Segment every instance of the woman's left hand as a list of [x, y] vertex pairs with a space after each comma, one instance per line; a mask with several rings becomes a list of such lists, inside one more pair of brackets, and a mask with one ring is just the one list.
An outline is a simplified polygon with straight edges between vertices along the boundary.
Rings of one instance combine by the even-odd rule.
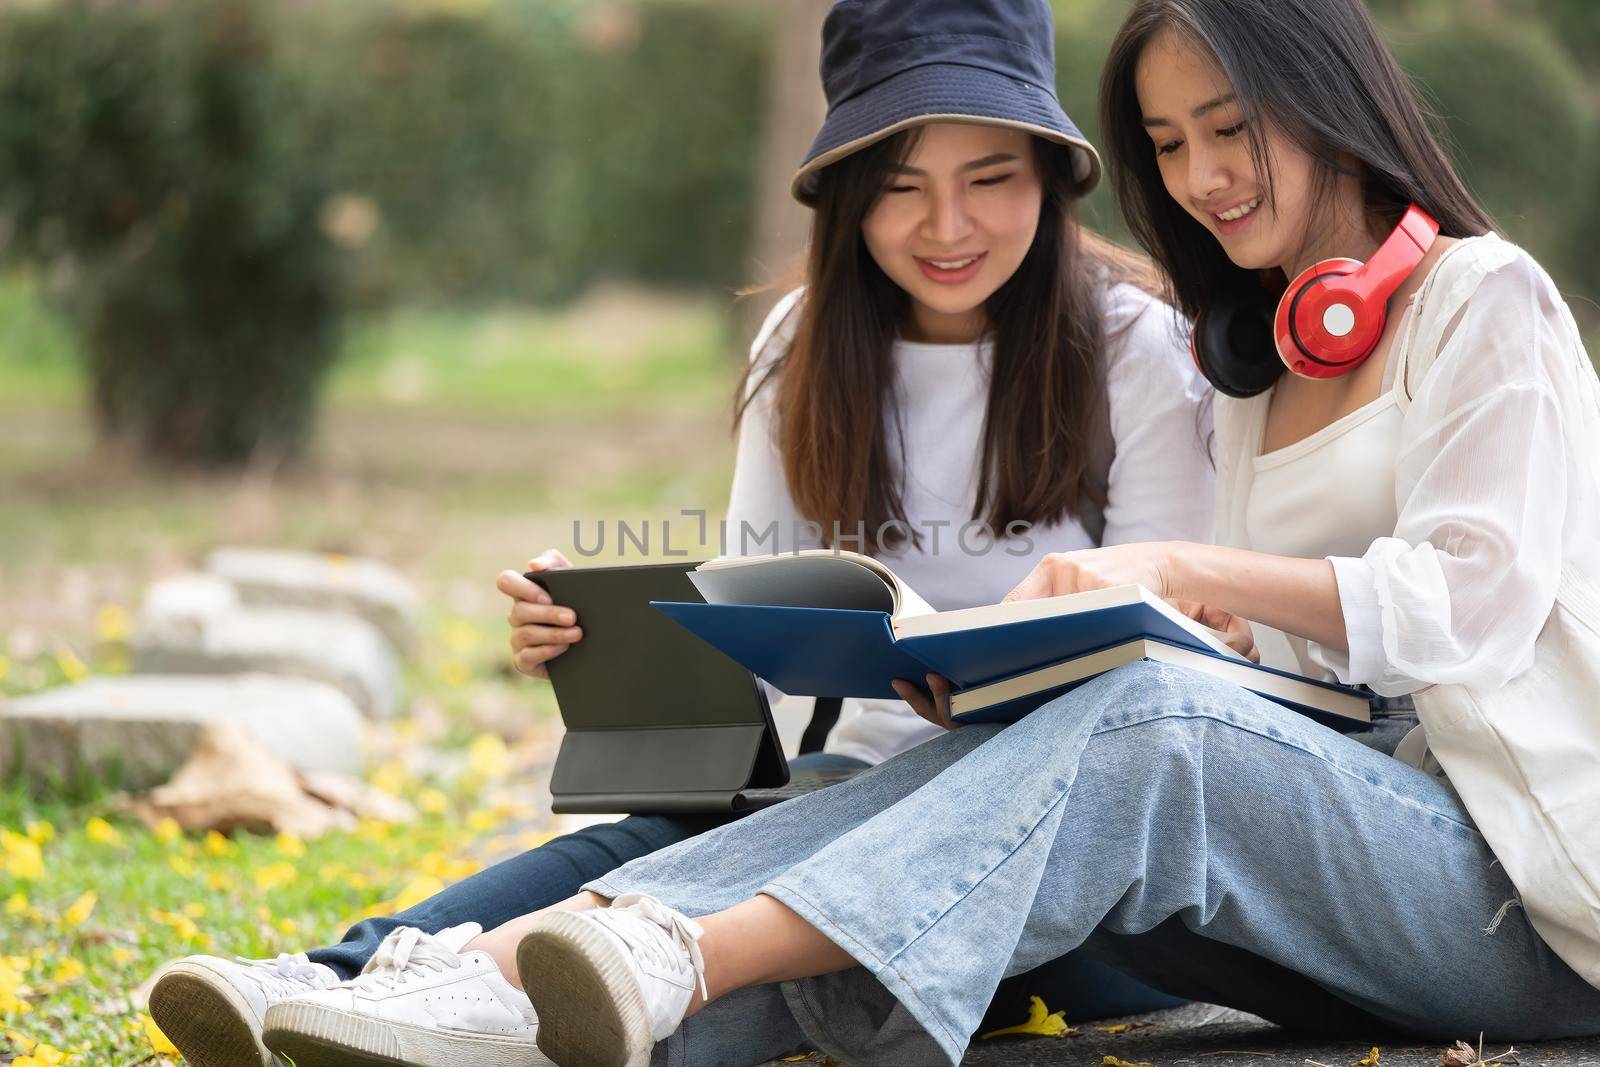
[[946, 730], [955, 729], [961, 725], [951, 721], [949, 697], [952, 687], [947, 679], [937, 674], [927, 674], [926, 681], [928, 688], [924, 689], [913, 682], [903, 679], [894, 679], [892, 684], [897, 693], [924, 719]]

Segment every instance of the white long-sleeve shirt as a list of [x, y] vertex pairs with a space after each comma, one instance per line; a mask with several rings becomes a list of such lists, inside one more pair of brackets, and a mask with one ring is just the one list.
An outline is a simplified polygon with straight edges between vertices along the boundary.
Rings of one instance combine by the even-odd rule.
[[[1392, 528], [1350, 530], [1357, 516], [1379, 514], [1374, 502], [1346, 503], [1358, 491], [1345, 470], [1328, 469], [1315, 500], [1299, 511], [1296, 528], [1270, 530], [1251, 520], [1253, 494], [1263, 488], [1258, 447], [1270, 397], [1217, 401], [1218, 543], [1270, 550], [1273, 539], [1312, 546], [1311, 527], [1325, 531], [1320, 549], [1333, 564], [1348, 637], [1349, 655], [1312, 645], [1306, 651], [1347, 683], [1365, 683], [1386, 694], [1414, 692], [1421, 724], [1395, 755], [1427, 770], [1441, 766], [1517, 889], [1534, 929], [1580, 974], [1600, 987], [1600, 585], [1600, 388], [1569, 311], [1550, 279], [1524, 251], [1490, 234], [1461, 241], [1441, 256], [1411, 300], [1400, 328], [1389, 402], [1397, 410], [1381, 484], [1392, 486]], [[1346, 450], [1340, 454], [1362, 463], [1372, 450]]]
[[[975, 529], [961, 530], [973, 521], [992, 348], [989, 343], [930, 344], [896, 340], [894, 394], [886, 399], [891, 454], [904, 480], [903, 497], [907, 521], [922, 539], [921, 547], [883, 556], [887, 564], [938, 610], [998, 603], [1046, 553], [1145, 540], [1206, 538], [1211, 530], [1214, 482], [1210, 457], [1209, 388], [1193, 367], [1182, 322], [1171, 308], [1131, 285], [1119, 284], [1103, 292], [1102, 303], [1107, 322], [1106, 381], [1111, 444], [1104, 515], [1034, 527], [1021, 537], [1000, 537], [986, 549]], [[728, 554], [747, 555], [820, 547], [789, 493], [775, 439], [774, 381], [751, 402], [741, 426], [728, 517]], [[849, 701], [826, 749], [876, 764], [940, 732], [899, 700]], [[750, 357], [761, 365], [780, 356], [792, 340], [800, 289], [780, 300], [755, 340]], [[757, 541], [776, 521], [778, 537]], [[741, 538], [744, 524], [758, 533]]]

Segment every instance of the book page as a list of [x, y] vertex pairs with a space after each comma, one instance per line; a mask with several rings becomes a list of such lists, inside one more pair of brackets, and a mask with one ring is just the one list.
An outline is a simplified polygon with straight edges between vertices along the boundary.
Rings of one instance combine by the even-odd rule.
[[878, 561], [857, 553], [814, 550], [793, 554], [758, 557], [731, 557], [709, 561], [690, 573], [690, 579], [708, 603], [882, 611], [892, 616], [909, 606], [931, 612], [931, 608]]
[[1237, 660], [1245, 659], [1225, 643], [1218, 632], [1188, 618], [1165, 601], [1139, 585], [1124, 585], [1052, 597], [1009, 602], [948, 611], [893, 621], [897, 639], [952, 633], [1008, 624], [1080, 614], [1140, 604], [1146, 605], [1195, 638], [1201, 644], [1223, 658]]

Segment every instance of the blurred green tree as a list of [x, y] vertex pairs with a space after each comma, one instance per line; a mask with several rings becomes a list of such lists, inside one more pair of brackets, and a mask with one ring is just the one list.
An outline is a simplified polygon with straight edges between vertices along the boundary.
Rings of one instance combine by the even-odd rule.
[[110, 4], [65, 0], [6, 12], [0, 32], [0, 204], [12, 233], [11, 253], [39, 258], [86, 340], [95, 416], [104, 434], [162, 461], [221, 465], [292, 454], [308, 436], [316, 389], [334, 353], [340, 287], [333, 247], [318, 225], [325, 194], [315, 156], [301, 149], [292, 117], [298, 106], [274, 62], [275, 44], [250, 0], [174, 0], [159, 4]]

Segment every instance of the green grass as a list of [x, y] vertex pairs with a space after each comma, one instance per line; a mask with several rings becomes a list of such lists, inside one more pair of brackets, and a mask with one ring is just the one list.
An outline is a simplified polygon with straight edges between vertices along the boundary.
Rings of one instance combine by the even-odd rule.
[[[145, 1062], [154, 1051], [141, 1014], [127, 1003], [128, 993], [164, 962], [192, 952], [266, 957], [336, 940], [346, 924], [368, 913], [389, 913], [475, 870], [479, 863], [462, 846], [529, 847], [539, 838], [509, 834], [496, 843], [492, 834], [511, 812], [473, 805], [473, 793], [456, 787], [449, 809], [404, 826], [371, 823], [310, 841], [243, 834], [226, 838], [159, 834], [125, 819], [109, 818], [113, 837], [91, 835], [92, 821], [111, 814], [104, 798], [70, 803], [0, 793], [0, 826], [42, 838], [43, 878], [26, 880], [0, 873], [0, 908], [6, 935], [0, 958], [0, 1027], [101, 1065]], [[0, 1063], [26, 1043], [0, 1038]], [[18, 1000], [31, 1004], [31, 1011], [17, 1011]], [[12, 854], [25, 847], [9, 837]]]

